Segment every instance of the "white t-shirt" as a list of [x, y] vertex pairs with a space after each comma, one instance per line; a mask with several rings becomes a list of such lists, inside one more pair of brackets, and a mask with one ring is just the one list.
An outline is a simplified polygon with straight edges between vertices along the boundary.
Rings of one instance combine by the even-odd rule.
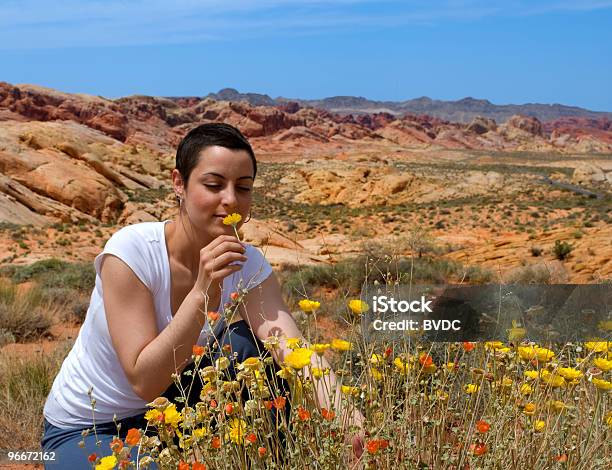
[[[113, 421], [114, 414], [118, 420], [139, 414], [147, 410], [146, 403], [134, 391], [125, 374], [112, 344], [104, 308], [102, 285], [100, 277], [100, 267], [103, 256], [107, 254], [115, 255], [125, 262], [153, 294], [158, 330], [163, 330], [172, 320], [170, 293], [171, 284], [169, 263], [163, 226], [169, 221], [139, 223], [122, 228], [107, 241], [103, 251], [95, 259], [96, 280], [86, 317], [73, 347], [63, 363], [45, 403], [43, 414], [52, 425], [64, 429], [93, 425], [92, 410], [88, 390], [93, 387], [92, 397], [95, 401], [95, 422], [100, 423]], [[240, 286], [250, 289], [264, 281], [272, 272], [272, 268], [263, 255], [257, 248], [245, 243], [247, 261], [240, 270], [224, 278], [219, 310], [223, 313], [225, 304], [230, 302], [229, 295]], [[198, 339], [198, 345], [206, 345], [211, 337], [211, 330], [207, 320]]]

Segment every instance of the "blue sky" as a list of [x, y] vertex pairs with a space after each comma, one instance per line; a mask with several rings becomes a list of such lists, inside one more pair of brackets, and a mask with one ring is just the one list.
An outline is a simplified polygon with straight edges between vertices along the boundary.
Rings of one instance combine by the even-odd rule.
[[0, 0], [0, 80], [16, 83], [32, 83], [70, 92], [80, 92], [112, 97], [140, 94], [162, 96], [201, 96], [225, 87], [277, 96], [315, 99], [338, 95], [352, 95], [381, 100], [401, 100], [425, 96], [452, 101], [468, 96], [487, 99], [497, 104], [540, 102], [572, 105], [612, 112], [612, 1], [600, 0], [327, 0], [102, 0], [96, 1]]

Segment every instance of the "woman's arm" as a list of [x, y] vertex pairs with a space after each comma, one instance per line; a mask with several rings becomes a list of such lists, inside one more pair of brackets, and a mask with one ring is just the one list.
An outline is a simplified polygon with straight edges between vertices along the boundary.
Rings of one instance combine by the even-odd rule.
[[[280, 346], [271, 352], [276, 363], [282, 367], [285, 358], [291, 351], [286, 344], [286, 338], [301, 338], [303, 343], [308, 345], [282, 297], [280, 286], [276, 277], [273, 272], [267, 279], [247, 293], [241, 313], [244, 319], [250, 326], [255, 335], [262, 341], [271, 336], [277, 336], [280, 341]], [[312, 380], [316, 393], [315, 399], [320, 408], [330, 408], [332, 404], [336, 410], [341, 410], [342, 403], [341, 384], [337, 379], [327, 360], [314, 353], [311, 358], [311, 365], [321, 369], [330, 368], [329, 376], [325, 376], [320, 380]], [[363, 417], [357, 410], [353, 410], [352, 417], [352, 422], [359, 425], [363, 424]], [[309, 376], [308, 368], [304, 368], [305, 377]]]
[[172, 374], [181, 372], [190, 360], [192, 353], [192, 347], [197, 341], [204, 324], [204, 296], [195, 290], [191, 291], [182, 303], [169, 325], [159, 333], [157, 327], [154, 302], [152, 294], [122, 259], [107, 254], [102, 261], [101, 278], [103, 286], [103, 298], [110, 336], [120, 363], [135, 393], [145, 401], [152, 401], [163, 393], [172, 383]]

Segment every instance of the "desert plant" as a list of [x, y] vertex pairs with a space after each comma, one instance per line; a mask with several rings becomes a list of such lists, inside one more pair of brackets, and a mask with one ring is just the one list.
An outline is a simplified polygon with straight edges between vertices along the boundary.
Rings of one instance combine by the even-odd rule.
[[552, 250], [556, 258], [560, 260], [565, 260], [570, 254], [574, 247], [568, 243], [564, 241], [556, 240], [554, 246]]
[[24, 292], [19, 291], [17, 287], [3, 279], [0, 283], [0, 330], [4, 331], [5, 335], [10, 333], [17, 341], [24, 341], [37, 338], [48, 332], [53, 323], [53, 317], [56, 312], [52, 305], [45, 299], [43, 291], [36, 287], [31, 288]]

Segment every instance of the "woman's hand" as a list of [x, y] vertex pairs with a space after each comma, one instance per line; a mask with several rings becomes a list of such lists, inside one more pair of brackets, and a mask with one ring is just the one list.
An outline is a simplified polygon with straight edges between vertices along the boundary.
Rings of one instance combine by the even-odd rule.
[[229, 275], [242, 269], [242, 264], [229, 264], [236, 262], [244, 262], [248, 259], [244, 254], [246, 250], [244, 246], [235, 236], [227, 235], [220, 235], [205, 247], [200, 250], [199, 270], [197, 279], [194, 285], [193, 290], [206, 295], [211, 285], [215, 281], [219, 281]]

